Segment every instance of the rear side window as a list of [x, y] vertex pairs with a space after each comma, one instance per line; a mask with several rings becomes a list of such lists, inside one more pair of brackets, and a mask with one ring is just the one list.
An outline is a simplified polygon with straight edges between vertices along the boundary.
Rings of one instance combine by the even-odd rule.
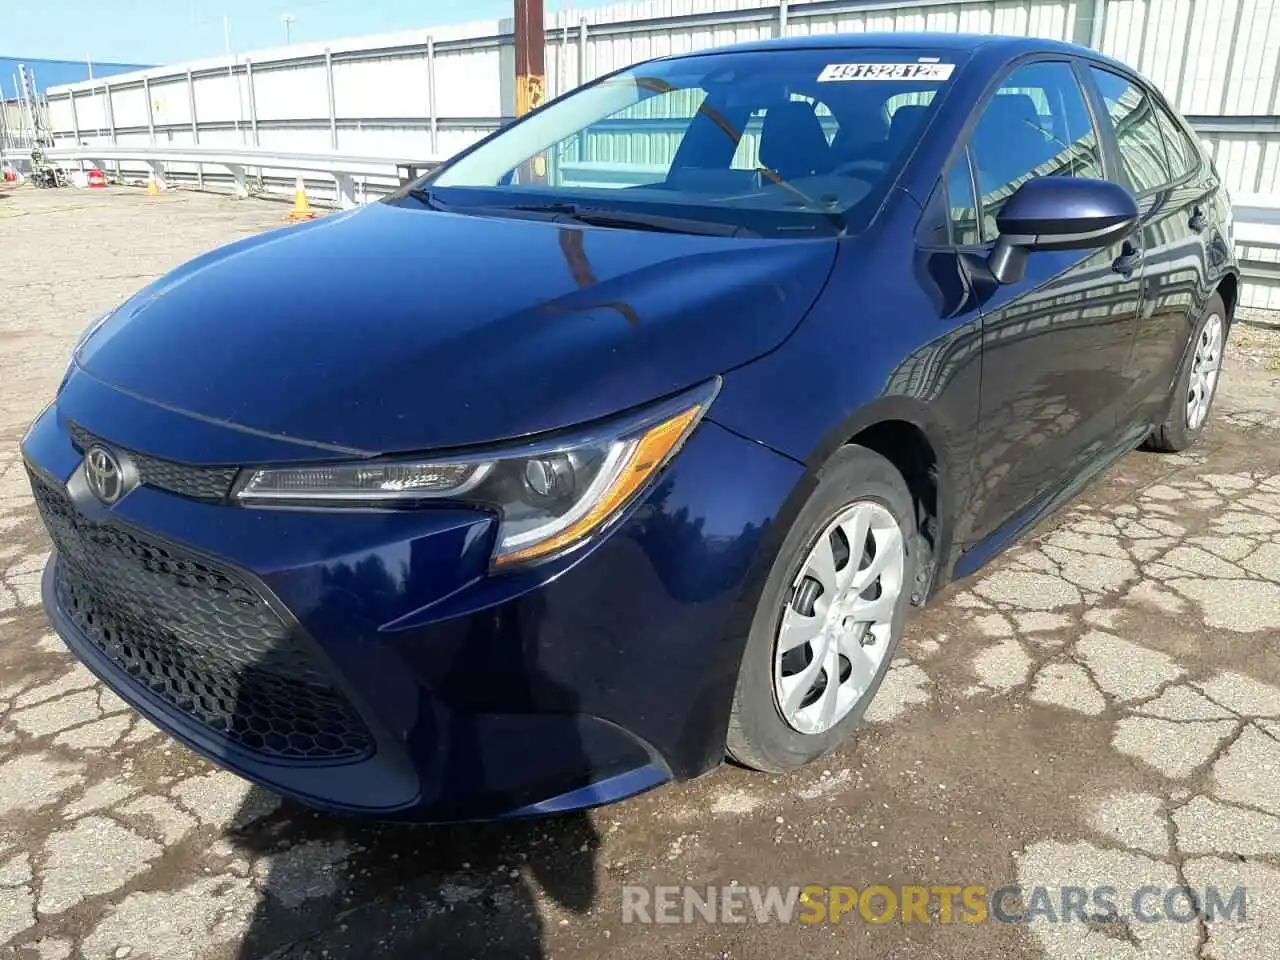
[[1164, 138], [1172, 176], [1175, 180], [1195, 168], [1198, 163], [1198, 152], [1195, 146], [1190, 142], [1180, 126], [1165, 109], [1156, 102], [1155, 107], [1156, 117]]
[[1091, 71], [1103, 100], [1111, 123], [1114, 128], [1122, 166], [1134, 191], [1139, 194], [1155, 190], [1169, 183], [1173, 178], [1165, 148], [1165, 138], [1162, 132], [1153, 100], [1137, 85], [1128, 79], [1097, 67], [1090, 67]]
[[996, 218], [1010, 196], [1026, 181], [1036, 176], [1061, 176], [1096, 178], [1103, 176], [1098, 140], [1086, 102], [1071, 65], [1062, 61], [1033, 63], [1019, 68], [1009, 75], [983, 109], [972, 135], [972, 154], [980, 195], [982, 233], [985, 241], [996, 237]]

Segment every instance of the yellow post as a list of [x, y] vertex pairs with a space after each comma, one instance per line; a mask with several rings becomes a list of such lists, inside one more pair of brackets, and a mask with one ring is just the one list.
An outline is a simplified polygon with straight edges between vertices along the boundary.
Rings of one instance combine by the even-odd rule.
[[[545, 68], [545, 25], [543, 0], [514, 0], [514, 40], [516, 60], [516, 114], [522, 116], [542, 105], [546, 95]], [[519, 183], [544, 183], [547, 175], [547, 160], [545, 154], [539, 154], [523, 165], [519, 173]]]

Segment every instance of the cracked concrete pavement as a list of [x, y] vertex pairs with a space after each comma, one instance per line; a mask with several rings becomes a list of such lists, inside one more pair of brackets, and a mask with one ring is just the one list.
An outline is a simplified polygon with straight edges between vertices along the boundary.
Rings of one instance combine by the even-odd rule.
[[[40, 611], [39, 574], [49, 546], [35, 516], [16, 445], [24, 427], [53, 393], [73, 340], [88, 320], [152, 278], [207, 248], [281, 222], [283, 207], [199, 195], [10, 190], [0, 208], [0, 958], [171, 958], [413, 956], [749, 958], [806, 953], [820, 957], [1239, 958], [1280, 957], [1280, 431], [1279, 337], [1248, 330], [1249, 353], [1232, 352], [1210, 431], [1187, 455], [1133, 454], [1007, 554], [916, 616], [864, 729], [833, 755], [787, 779], [730, 769], [593, 813], [532, 823], [438, 828], [383, 827], [312, 814], [216, 770], [137, 717], [68, 656]], [[993, 924], [683, 925], [652, 928], [621, 923], [622, 884], [961, 884], [1045, 886], [1248, 888], [1248, 919], [1124, 924]]]

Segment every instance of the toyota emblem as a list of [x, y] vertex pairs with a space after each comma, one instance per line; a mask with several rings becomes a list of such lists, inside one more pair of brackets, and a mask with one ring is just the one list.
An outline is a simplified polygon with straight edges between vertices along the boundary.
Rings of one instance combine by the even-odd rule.
[[126, 487], [124, 473], [121, 463], [111, 451], [101, 445], [94, 445], [87, 450], [84, 457], [84, 471], [86, 481], [91, 492], [104, 504], [111, 505], [118, 501], [123, 495]]

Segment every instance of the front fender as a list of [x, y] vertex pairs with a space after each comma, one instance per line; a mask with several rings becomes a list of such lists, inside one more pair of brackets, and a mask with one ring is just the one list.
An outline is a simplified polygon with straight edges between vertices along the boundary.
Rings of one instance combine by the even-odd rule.
[[975, 308], [950, 317], [940, 316], [937, 299], [901, 256], [902, 245], [882, 240], [843, 243], [831, 281], [799, 329], [775, 351], [728, 374], [709, 416], [717, 423], [805, 464], [808, 482], [837, 449], [878, 424], [896, 422], [910, 425], [927, 439], [937, 465], [938, 509], [935, 559], [944, 570], [952, 542], [963, 542], [977, 432], [981, 362], [981, 321]]

